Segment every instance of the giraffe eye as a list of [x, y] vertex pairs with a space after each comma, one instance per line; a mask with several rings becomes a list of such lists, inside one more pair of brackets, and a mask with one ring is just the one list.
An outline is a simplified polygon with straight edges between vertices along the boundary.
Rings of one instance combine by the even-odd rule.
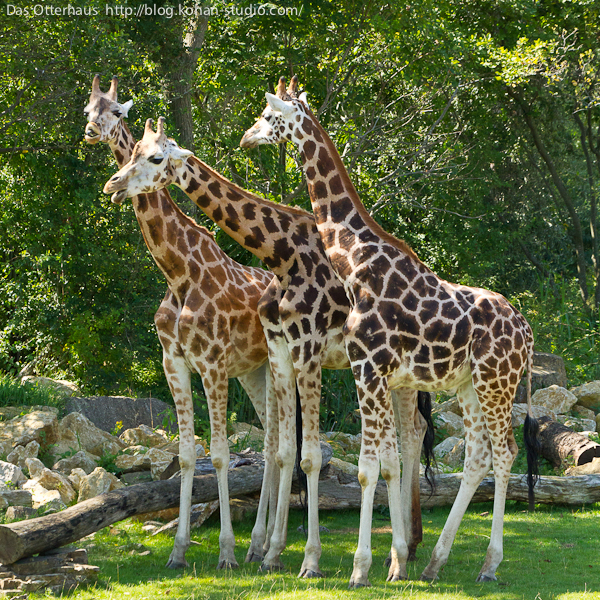
[[121, 112], [120, 110], [116, 109], [112, 111], [112, 114], [117, 117], [120, 117], [122, 113]]
[[149, 159], [150, 162], [157, 165], [161, 163], [162, 162], [164, 157], [160, 156], [154, 156]]

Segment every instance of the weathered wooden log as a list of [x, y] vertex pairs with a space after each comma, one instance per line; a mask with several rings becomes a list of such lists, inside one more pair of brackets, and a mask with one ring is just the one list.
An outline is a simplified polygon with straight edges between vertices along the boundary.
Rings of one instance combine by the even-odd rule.
[[[535, 488], [535, 502], [542, 504], [561, 504], [575, 506], [594, 503], [600, 501], [600, 475], [583, 475], [568, 477], [541, 477]], [[319, 481], [319, 505], [321, 509], [360, 508], [361, 496], [361, 489], [357, 479], [343, 484], [335, 474]], [[421, 506], [425, 508], [450, 505], [454, 502], [462, 479], [462, 473], [436, 475], [436, 491], [432, 494], [427, 482], [421, 479], [420, 484]], [[526, 475], [514, 474], [510, 476], [507, 499], [525, 502], [529, 501]], [[493, 501], [495, 485], [494, 477], [485, 477], [474, 495], [472, 503]], [[377, 484], [374, 501], [376, 505], [387, 505], [389, 501], [385, 481], [381, 480]], [[347, 475], [343, 480], [348, 481]]]
[[589, 463], [596, 457], [600, 457], [600, 444], [589, 440], [584, 436], [568, 427], [547, 417], [540, 417], [538, 421], [540, 428], [541, 453], [554, 467], [558, 468], [569, 456], [573, 457], [575, 466], [580, 466]]
[[[164, 481], [160, 481], [138, 484], [109, 492], [80, 503], [61, 512], [33, 519], [0, 526], [0, 564], [11, 564], [22, 558], [73, 542], [114, 523], [137, 514], [179, 506], [180, 478]], [[228, 477], [230, 497], [234, 497], [258, 491], [261, 487], [265, 465], [241, 466], [228, 472]], [[207, 502], [218, 498], [217, 480], [214, 474], [194, 478], [192, 497], [192, 503]]]

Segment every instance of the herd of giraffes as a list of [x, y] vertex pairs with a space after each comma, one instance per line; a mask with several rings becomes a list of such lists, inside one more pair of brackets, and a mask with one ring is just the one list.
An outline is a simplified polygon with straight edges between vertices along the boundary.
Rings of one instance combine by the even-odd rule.
[[[210, 455], [217, 474], [221, 518], [219, 568], [236, 568], [227, 479], [229, 452], [226, 430], [228, 378], [237, 378], [249, 396], [265, 429], [265, 471], [258, 512], [245, 562], [260, 562], [262, 570], [282, 570], [293, 472], [296, 456], [296, 411], [300, 408], [302, 423], [301, 467], [307, 477], [308, 535], [300, 577], [323, 577], [319, 564], [318, 480], [320, 468], [319, 415], [322, 369], [353, 369], [360, 409], [362, 438], [358, 477], [362, 490], [359, 536], [350, 587], [370, 586], [372, 502], [380, 471], [387, 484], [392, 533], [388, 581], [404, 580], [422, 535], [418, 480], [422, 444], [431, 455], [429, 391], [455, 390], [464, 416], [466, 447], [461, 487], [422, 579], [434, 580], [446, 562], [461, 519], [479, 483], [493, 465], [495, 480], [493, 519], [489, 547], [477, 581], [492, 581], [503, 554], [503, 518], [508, 479], [517, 449], [511, 426], [511, 409], [518, 385], [526, 368], [528, 415], [525, 427], [531, 499], [536, 423], [531, 414], [532, 329], [524, 318], [501, 294], [445, 282], [424, 265], [406, 243], [385, 232], [365, 210], [334, 145], [309, 108], [305, 93], [298, 95], [296, 76], [287, 88], [281, 77], [275, 94], [266, 93], [267, 108], [240, 141], [243, 148], [291, 142], [298, 146], [314, 213], [264, 199], [237, 186], [165, 135], [165, 119], [147, 120], [143, 137], [137, 144], [124, 121], [133, 102], [118, 103], [116, 77], [105, 94], [96, 75], [86, 113], [85, 141], [108, 143], [120, 169], [103, 187], [117, 205], [130, 196], [147, 247], [168, 282], [167, 292], [154, 318], [163, 353], [163, 367], [176, 406], [180, 435], [181, 494], [179, 524], [168, 567], [186, 567], [185, 554], [190, 544], [190, 509], [195, 457], [191, 372], [201, 375], [209, 409], [211, 432]], [[268, 266], [269, 270], [238, 265], [219, 248], [209, 231], [184, 214], [172, 200], [166, 187], [176, 184], [214, 223]], [[400, 478], [397, 431], [400, 435], [404, 477]]]

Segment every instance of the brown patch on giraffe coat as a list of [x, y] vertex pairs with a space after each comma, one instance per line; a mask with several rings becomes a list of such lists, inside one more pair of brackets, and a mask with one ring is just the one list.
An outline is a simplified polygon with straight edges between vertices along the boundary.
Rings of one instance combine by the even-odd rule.
[[163, 241], [163, 220], [161, 216], [157, 214], [154, 218], [147, 220], [147, 226], [149, 234], [155, 246], [161, 245]]
[[[335, 166], [333, 161], [330, 155], [325, 147], [321, 147], [319, 151], [317, 167], [321, 176], [326, 177], [334, 170]], [[340, 187], [343, 189], [343, 185], [339, 174], [335, 176], [338, 179]]]

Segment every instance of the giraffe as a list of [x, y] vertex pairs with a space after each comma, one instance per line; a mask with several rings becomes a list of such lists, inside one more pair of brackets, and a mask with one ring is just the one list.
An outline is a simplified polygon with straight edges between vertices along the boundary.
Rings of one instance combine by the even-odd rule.
[[[174, 568], [186, 567], [185, 553], [190, 544], [190, 509], [195, 459], [191, 373], [201, 374], [208, 405], [211, 430], [211, 458], [217, 472], [221, 523], [219, 569], [237, 567], [234, 551], [235, 541], [231, 522], [227, 476], [229, 457], [226, 429], [227, 386], [229, 377], [237, 377], [248, 394], [267, 433], [265, 444], [265, 474], [256, 529], [264, 529], [269, 495], [275, 491], [277, 475], [274, 458], [277, 439], [276, 420], [271, 416], [275, 429], [266, 421], [277, 409], [267, 405], [270, 374], [267, 358], [268, 352], [266, 341], [257, 311], [258, 302], [274, 276], [262, 269], [242, 266], [228, 257], [214, 241], [212, 233], [185, 215], [172, 200], [166, 189], [156, 193], [139, 195], [132, 198], [135, 214], [150, 253], [166, 279], [169, 288], [155, 316], [155, 325], [163, 352], [163, 368], [176, 406], [180, 437], [181, 495], [179, 524], [168, 566]], [[100, 77], [95, 75], [90, 100], [84, 111], [87, 121], [84, 139], [91, 144], [106, 142], [121, 167], [129, 161], [135, 142], [124, 120], [133, 102], [117, 103], [117, 77], [113, 78], [108, 93], [100, 90]]]
[[[131, 161], [107, 182], [104, 191], [120, 198], [142, 192], [155, 191], [172, 183], [178, 186], [214, 221], [232, 237], [262, 260], [276, 274], [259, 306], [262, 321], [268, 331], [269, 359], [273, 373], [295, 379], [301, 400], [303, 438], [301, 467], [307, 475], [309, 516], [308, 523], [309, 532], [300, 577], [322, 577], [318, 564], [321, 552], [318, 523], [318, 478], [321, 462], [318, 424], [322, 368], [349, 368], [343, 341], [342, 327], [350, 308], [344, 290], [335, 277], [324, 253], [313, 215], [301, 209], [268, 201], [234, 185], [166, 136], [164, 132], [164, 117], [158, 120], [157, 133], [152, 132], [152, 121], [148, 120], [144, 137], [135, 148]], [[279, 411], [279, 449], [277, 459], [281, 469], [277, 515], [269, 549], [263, 560], [263, 570], [282, 569], [281, 554], [285, 547], [291, 477], [296, 452], [294, 442], [296, 404], [292, 390], [283, 386], [277, 395]], [[426, 425], [417, 408], [417, 391], [410, 390], [405, 393], [399, 418], [403, 424], [402, 432], [407, 468], [407, 523], [412, 520], [411, 541], [415, 547], [420, 540], [421, 529], [418, 478], [418, 459]]]
[[[433, 580], [446, 562], [460, 522], [477, 486], [493, 464], [495, 480], [494, 512], [490, 542], [478, 581], [491, 581], [502, 558], [503, 519], [508, 476], [517, 451], [511, 425], [511, 409], [518, 384], [526, 366], [528, 414], [525, 433], [529, 459], [535, 444], [536, 423], [531, 414], [531, 370], [534, 334], [524, 317], [500, 294], [445, 282], [422, 263], [406, 243], [385, 232], [365, 210], [332, 141], [309, 109], [305, 94], [288, 100], [266, 93], [267, 106], [255, 125], [246, 132], [240, 145], [246, 147], [290, 141], [298, 146], [318, 231], [326, 253], [353, 306], [344, 325], [345, 344], [357, 386], [362, 414], [362, 443], [359, 462], [359, 479], [363, 492], [359, 537], [350, 587], [369, 585], [368, 574], [372, 559], [370, 545], [373, 498], [379, 467], [391, 490], [397, 487], [398, 472], [395, 437], [389, 435], [394, 425], [387, 391], [399, 386], [433, 391], [456, 389], [463, 415], [466, 433], [466, 456], [461, 487], [430, 561], [422, 575], [423, 580]], [[392, 498], [398, 491], [390, 492], [390, 509], [394, 539], [388, 580], [405, 579], [407, 550], [402, 520]], [[533, 493], [533, 461], [529, 461], [530, 499]]]

